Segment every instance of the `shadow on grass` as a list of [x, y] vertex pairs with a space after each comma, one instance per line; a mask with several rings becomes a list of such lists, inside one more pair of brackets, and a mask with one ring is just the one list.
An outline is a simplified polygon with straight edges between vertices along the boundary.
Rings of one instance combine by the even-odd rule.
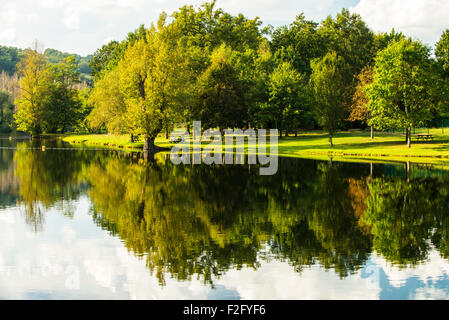
[[[284, 152], [294, 152], [310, 150], [324, 150], [340, 152], [344, 152], [350, 150], [353, 152], [363, 152], [369, 149], [377, 149], [378, 152], [384, 148], [402, 147], [406, 147], [405, 136], [399, 133], [394, 134], [388, 133], [377, 134], [377, 138], [392, 139], [395, 140], [381, 141], [375, 139], [370, 141], [370, 133], [363, 133], [345, 132], [334, 135], [334, 146], [332, 149], [327, 142], [328, 136], [329, 135], [316, 133], [314, 134], [306, 134], [296, 137], [285, 137], [279, 140], [279, 148]], [[431, 147], [428, 149], [439, 152], [449, 151], [449, 140], [447, 139], [437, 139], [428, 142], [422, 141], [412, 141], [412, 145], [427, 146]], [[341, 141], [342, 137], [348, 139], [347, 141]], [[368, 139], [365, 141], [361, 142], [360, 139]], [[447, 146], [442, 146], [442, 144], [448, 144]]]

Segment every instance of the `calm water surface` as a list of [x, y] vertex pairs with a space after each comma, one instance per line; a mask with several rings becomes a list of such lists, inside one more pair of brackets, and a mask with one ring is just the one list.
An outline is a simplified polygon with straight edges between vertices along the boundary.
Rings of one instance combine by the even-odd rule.
[[44, 142], [47, 148], [44, 152], [38, 142], [0, 139], [0, 299], [449, 299], [449, 169], [440, 166], [393, 164], [347, 163], [290, 159], [281, 159], [278, 175], [262, 178], [256, 166], [175, 166], [163, 155], [158, 155], [153, 163], [144, 163], [130, 153], [74, 149], [62, 150], [65, 146], [58, 142]]

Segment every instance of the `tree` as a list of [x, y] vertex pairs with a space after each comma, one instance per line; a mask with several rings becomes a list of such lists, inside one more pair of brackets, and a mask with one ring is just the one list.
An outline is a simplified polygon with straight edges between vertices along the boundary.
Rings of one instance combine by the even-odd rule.
[[407, 39], [403, 39], [391, 44], [376, 56], [373, 83], [367, 87], [366, 91], [369, 101], [367, 106], [372, 116], [369, 124], [379, 128], [402, 128], [406, 130], [407, 147], [411, 147], [411, 128], [423, 124], [431, 118], [432, 96], [432, 85], [434, 74], [430, 57], [429, 48], [418, 42]]
[[104, 45], [94, 53], [92, 59], [89, 63], [91, 70], [91, 74], [94, 78], [95, 81], [100, 80], [104, 75], [108, 71], [109, 71], [115, 67], [123, 57], [125, 49], [127, 47], [116, 41], [112, 41]]
[[316, 59], [312, 61], [312, 72], [310, 80], [310, 86], [315, 104], [315, 110], [318, 120], [319, 125], [328, 132], [330, 145], [333, 146], [333, 135], [342, 125], [345, 115], [345, 101], [347, 101], [347, 97], [346, 82], [344, 76], [344, 71], [348, 68], [342, 57], [337, 56], [336, 52], [330, 52], [321, 59]]
[[76, 124], [79, 116], [78, 111], [80, 107], [80, 102], [78, 98], [78, 90], [75, 89], [75, 85], [80, 83], [80, 74], [77, 70], [77, 65], [74, 56], [69, 56], [63, 59], [63, 61], [55, 65], [53, 69], [53, 81], [50, 87], [50, 94], [45, 111], [45, 125], [46, 132], [55, 133], [60, 130], [63, 133]]
[[12, 98], [10, 94], [8, 92], [0, 91], [0, 132], [7, 132], [11, 130], [11, 127], [13, 122], [13, 118], [14, 106], [12, 102]]
[[231, 62], [231, 58], [232, 52], [231, 48], [224, 44], [212, 53], [210, 66], [200, 77], [197, 85], [196, 100], [193, 113], [195, 120], [200, 120], [205, 127], [210, 128], [215, 128], [219, 127], [222, 131], [227, 128], [232, 128], [241, 127], [244, 123], [245, 118], [241, 116], [246, 113], [244, 102], [244, 95], [242, 85]]
[[268, 86], [269, 98], [266, 107], [261, 111], [269, 115], [269, 119], [274, 120], [276, 127], [280, 129], [281, 138], [282, 136], [282, 130], [288, 136], [289, 130], [293, 129], [297, 129], [302, 119], [306, 115], [308, 104], [307, 88], [305, 78], [295, 70], [290, 63], [284, 62], [277, 67], [270, 76]]
[[[374, 35], [374, 38], [373, 57], [377, 56], [378, 53], [388, 47], [389, 45], [402, 39], [406, 39], [406, 38], [403, 34], [399, 32], [399, 33], [393, 29], [389, 32], [391, 33], [383, 32]], [[373, 59], [372, 64], [374, 64], [374, 60]]]
[[3, 46], [0, 45], [0, 72], [4, 71], [10, 75], [12, 75], [17, 71], [16, 66], [17, 64], [20, 60], [22, 54], [21, 50], [16, 48]]
[[[353, 122], [356, 121], [360, 121], [365, 124], [369, 123], [371, 116], [369, 109], [368, 111], [367, 105], [369, 101], [364, 90], [366, 86], [372, 83], [373, 79], [373, 70], [370, 66], [366, 66], [361, 72], [358, 77], [358, 83], [353, 97], [351, 107], [350, 105], [351, 112], [348, 120]], [[374, 128], [375, 127], [371, 126], [371, 139], [374, 139]]]
[[374, 34], [358, 14], [351, 14], [348, 9], [343, 9], [333, 20], [330, 16], [320, 24], [318, 32], [323, 38], [329, 51], [335, 51], [337, 55], [342, 57], [347, 64], [349, 80], [349, 82], [353, 81], [365, 66], [372, 63], [374, 58], [373, 52], [374, 40]]
[[120, 90], [123, 95], [126, 108], [126, 123], [138, 133], [143, 134], [145, 139], [144, 151], [157, 150], [154, 142], [158, 134], [166, 127], [168, 122], [172, 120], [174, 115], [182, 113], [183, 105], [182, 96], [188, 82], [185, 70], [187, 61], [183, 47], [179, 38], [179, 34], [175, 24], [167, 24], [167, 17], [164, 12], [159, 19], [157, 27], [153, 25], [147, 32], [146, 38], [138, 41], [128, 48], [118, 66], [118, 70], [120, 81]]
[[115, 68], [124, 56], [126, 49], [130, 46], [134, 45], [134, 43], [140, 40], [145, 40], [146, 34], [146, 29], [144, 25], [141, 25], [133, 32], [128, 33], [127, 38], [121, 42], [115, 41], [111, 41], [107, 44], [104, 44], [101, 48], [96, 51], [89, 62], [89, 66], [91, 69], [91, 74], [94, 78], [95, 82], [103, 78], [105, 74]]
[[260, 29], [262, 23], [259, 18], [249, 19], [240, 14], [235, 16], [225, 12], [221, 9], [215, 9], [216, 0], [210, 2], [206, 2], [197, 9], [192, 6], [185, 6], [174, 12], [172, 16], [181, 36], [188, 46], [200, 47], [205, 53], [210, 53], [224, 42], [235, 51], [245, 52], [248, 49], [257, 50], [263, 38], [262, 35], [268, 32], [268, 28]]
[[435, 55], [438, 61], [441, 65], [444, 71], [445, 78], [449, 78], [449, 29], [448, 29], [443, 32], [443, 33], [438, 43], [436, 44]]
[[444, 31], [438, 43], [436, 44], [435, 55], [437, 59], [437, 63], [435, 64], [436, 72], [441, 75], [438, 80], [438, 84], [435, 84], [433, 88], [435, 91], [436, 101], [439, 106], [440, 112], [447, 112], [449, 108], [449, 28], [445, 31]]
[[35, 50], [27, 49], [22, 59], [17, 66], [19, 75], [21, 76], [20, 85], [20, 92], [16, 102], [17, 108], [17, 112], [14, 117], [17, 125], [17, 129], [31, 134], [33, 137], [42, 134], [43, 126], [45, 119], [45, 110], [50, 94], [50, 88], [52, 80], [52, 71], [44, 56]]
[[310, 64], [311, 60], [321, 57], [325, 54], [326, 50], [324, 40], [318, 32], [318, 23], [306, 19], [303, 13], [302, 13], [296, 17], [295, 21], [288, 26], [283, 26], [275, 29], [272, 35], [271, 44], [272, 50], [280, 61], [289, 61], [297, 71], [310, 77], [311, 69]]
[[94, 106], [90, 114], [88, 115], [87, 120], [90, 128], [98, 130], [106, 127], [109, 133], [120, 134], [132, 131], [129, 127], [125, 116], [127, 109], [125, 102], [125, 98], [120, 87], [120, 75], [117, 68], [105, 74], [103, 78], [97, 81], [89, 96], [88, 103]]
[[93, 105], [90, 103], [89, 98], [91, 91], [92, 93], [92, 88], [88, 87], [86, 87], [78, 91], [78, 99], [80, 104], [78, 112], [78, 117], [75, 129], [75, 131], [80, 132], [90, 132], [90, 129], [88, 117], [91, 113], [93, 109]]

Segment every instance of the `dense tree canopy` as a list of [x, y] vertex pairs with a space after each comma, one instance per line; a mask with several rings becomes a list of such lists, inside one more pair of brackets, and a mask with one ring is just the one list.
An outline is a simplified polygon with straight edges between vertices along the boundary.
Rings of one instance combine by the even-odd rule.
[[[351, 127], [365, 128], [367, 124], [378, 129], [404, 128], [409, 138], [411, 128], [440, 121], [449, 110], [448, 31], [444, 32], [432, 57], [430, 49], [396, 31], [375, 34], [359, 16], [344, 9], [334, 17], [330, 16], [319, 23], [307, 19], [301, 12], [290, 25], [277, 28], [264, 27], [259, 18], [248, 18], [241, 14], [233, 15], [217, 7], [213, 1], [197, 7], [185, 5], [169, 16], [162, 12], [158, 23], [147, 28], [143, 25], [128, 34], [124, 41], [112, 41], [98, 49], [92, 56], [82, 57], [47, 49], [30, 70], [46, 69], [51, 74], [46, 81], [27, 79], [24, 66], [30, 60], [29, 52], [0, 47], [0, 67], [8, 73], [15, 73], [14, 63], [21, 59], [18, 69], [22, 84], [21, 94], [14, 107], [18, 130], [35, 133], [73, 130], [100, 131], [117, 134], [130, 134], [132, 142], [136, 135], [145, 136], [145, 149], [157, 149], [153, 141], [162, 132], [168, 133], [176, 126], [190, 127], [193, 121], [201, 120], [205, 127], [220, 128], [276, 128], [286, 135], [307, 128], [322, 128], [332, 136], [339, 130]], [[60, 75], [62, 68], [71, 80], [67, 82]], [[93, 81], [86, 89], [82, 82], [91, 77]], [[17, 98], [17, 93], [9, 89], [8, 93]]]
[[436, 46], [435, 53], [439, 63], [441, 64], [444, 71], [446, 77], [449, 77], [449, 29], [447, 29], [442, 35], [440, 40], [439, 41]]
[[431, 88], [434, 84], [433, 80], [432, 65], [430, 58], [430, 49], [418, 42], [407, 39], [403, 39], [391, 44], [377, 55], [375, 65], [373, 83], [367, 87], [367, 94], [370, 100], [368, 105], [371, 115], [370, 124], [378, 128], [404, 128], [407, 133], [407, 144], [411, 145], [411, 128], [424, 124], [426, 120], [430, 120], [432, 103], [432, 92]]
[[79, 83], [80, 79], [74, 57], [69, 56], [55, 66], [51, 66], [46, 60], [44, 55], [35, 50], [27, 49], [24, 54], [25, 55], [18, 65], [18, 70], [20, 77], [20, 92], [18, 97], [15, 102], [18, 111], [14, 115], [18, 130], [29, 133], [34, 137], [43, 133], [49, 133], [64, 132], [73, 127], [79, 120], [79, 109], [78, 90], [75, 89], [75, 85]]
[[346, 81], [344, 76], [347, 65], [342, 57], [337, 56], [336, 52], [331, 52], [321, 59], [317, 59], [312, 62], [312, 74], [310, 80], [311, 91], [314, 97], [315, 109], [319, 125], [323, 127], [329, 134], [330, 138], [330, 145], [333, 145], [332, 137], [335, 132], [342, 127], [346, 108], [345, 103], [347, 99]]

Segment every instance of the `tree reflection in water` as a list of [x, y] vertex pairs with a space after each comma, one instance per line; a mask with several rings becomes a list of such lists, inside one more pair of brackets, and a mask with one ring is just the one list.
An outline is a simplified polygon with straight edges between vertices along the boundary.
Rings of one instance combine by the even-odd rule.
[[343, 278], [358, 271], [375, 250], [391, 263], [401, 265], [415, 265], [426, 260], [431, 246], [436, 247], [444, 258], [449, 258], [449, 220], [447, 212], [449, 201], [449, 176], [445, 170], [428, 175], [428, 170], [415, 169], [415, 174], [406, 174], [406, 168], [399, 165], [373, 165], [290, 159], [280, 159], [279, 173], [273, 177], [261, 176], [257, 166], [174, 166], [164, 154], [157, 155], [155, 161], [145, 162], [123, 153], [80, 150], [71, 151], [18, 149], [13, 157], [20, 199], [25, 208], [27, 222], [37, 230], [43, 225], [43, 211], [53, 206], [69, 217], [73, 213], [66, 204], [87, 192], [92, 203], [93, 219], [100, 226], [121, 239], [129, 250], [146, 261], [148, 267], [164, 286], [166, 275], [181, 281], [196, 277], [208, 284], [228, 270], [246, 268], [258, 269], [261, 261], [273, 259], [287, 261], [297, 272], [316, 264], [335, 271]]

